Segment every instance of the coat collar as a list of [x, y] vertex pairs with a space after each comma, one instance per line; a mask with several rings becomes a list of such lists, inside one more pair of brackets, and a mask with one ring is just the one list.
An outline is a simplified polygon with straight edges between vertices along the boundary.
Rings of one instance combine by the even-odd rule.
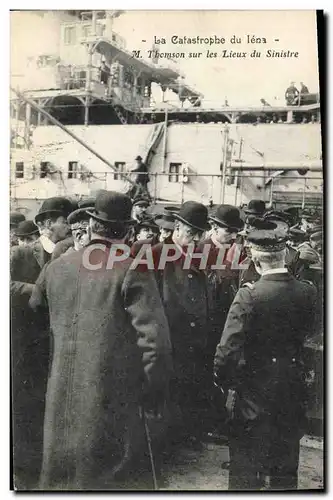
[[280, 273], [268, 274], [260, 277], [260, 282], [261, 280], [270, 281], [290, 281], [294, 279], [294, 278], [289, 272], [287, 273]]

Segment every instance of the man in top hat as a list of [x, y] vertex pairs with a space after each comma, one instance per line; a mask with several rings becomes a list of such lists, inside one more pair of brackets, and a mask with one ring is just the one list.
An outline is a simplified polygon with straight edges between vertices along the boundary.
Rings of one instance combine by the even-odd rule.
[[10, 215], [10, 246], [18, 245], [18, 240], [14, 233], [16, 228], [17, 228], [18, 224], [26, 220], [25, 216], [22, 213], [18, 212], [11, 212]]
[[70, 201], [65, 198], [55, 197], [44, 201], [35, 219], [36, 224], [39, 228], [40, 237], [30, 245], [12, 247], [10, 263], [11, 277], [11, 331], [13, 368], [13, 379], [12, 390], [13, 414], [14, 469], [15, 485], [18, 489], [30, 489], [35, 487], [38, 480], [40, 470], [42, 453], [43, 421], [46, 386], [48, 369], [50, 340], [49, 335], [47, 314], [36, 314], [30, 309], [28, 302], [37, 279], [44, 265], [49, 262], [56, 242], [65, 237], [69, 229], [66, 219], [72, 208]]
[[203, 414], [200, 407], [205, 400], [205, 360], [203, 355], [207, 342], [208, 330], [208, 301], [207, 282], [205, 270], [199, 268], [200, 259], [194, 258], [185, 266], [186, 255], [192, 245], [194, 257], [204, 232], [209, 228], [207, 208], [199, 202], [187, 201], [181, 207], [178, 213], [174, 211], [175, 227], [172, 238], [174, 246], [172, 253], [174, 260], [163, 263], [161, 257], [166, 248], [165, 243], [159, 243], [152, 249], [154, 261], [156, 265], [156, 276], [169, 324], [172, 346], [175, 375], [171, 383], [170, 392], [173, 404], [180, 409], [182, 420], [178, 429], [172, 428], [169, 442], [176, 445], [185, 444], [199, 444], [204, 429]]
[[32, 220], [24, 220], [18, 224], [17, 228], [14, 230], [14, 234], [18, 241], [18, 246], [26, 245], [32, 243], [39, 238], [39, 229]]
[[[141, 413], [142, 404], [147, 409], [154, 408], [165, 389], [171, 367], [169, 329], [153, 273], [144, 268], [132, 267], [133, 261], [121, 249], [127, 233], [134, 221], [131, 217], [132, 204], [130, 198], [118, 192], [101, 190], [97, 194], [94, 210], [88, 210], [91, 240], [88, 246], [55, 260], [49, 264], [42, 280], [38, 280], [31, 302], [32, 308], [47, 308], [50, 313], [51, 328], [54, 336], [54, 349], [46, 399], [43, 464], [40, 487], [46, 490], [101, 490], [147, 488], [152, 489], [151, 469], [147, 461], [148, 453]], [[150, 482], [143, 481], [148, 473]]]
[[215, 374], [217, 382], [224, 392], [230, 421], [229, 457], [229, 490], [297, 489], [297, 476], [299, 457], [299, 442], [304, 432], [305, 410], [305, 392], [302, 354], [306, 335], [311, 332], [315, 305], [315, 289], [312, 284], [298, 281], [288, 271], [285, 265], [285, 239], [272, 222], [264, 221], [260, 230], [253, 230], [248, 236], [254, 263], [261, 279], [253, 284], [247, 283], [237, 293], [229, 312], [215, 357]]

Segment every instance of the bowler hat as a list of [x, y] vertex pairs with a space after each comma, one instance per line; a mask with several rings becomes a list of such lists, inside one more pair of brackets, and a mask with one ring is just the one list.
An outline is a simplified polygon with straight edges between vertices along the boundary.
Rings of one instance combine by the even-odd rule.
[[178, 212], [173, 212], [174, 218], [200, 231], [204, 231], [210, 229], [210, 226], [208, 222], [208, 210], [203, 204], [192, 201], [188, 201], [183, 204]]
[[240, 212], [238, 208], [231, 205], [221, 205], [217, 207], [216, 211], [213, 215], [209, 216], [209, 220], [213, 221], [218, 225], [229, 229], [233, 231], [238, 232], [242, 228], [244, 224], [240, 216]]
[[150, 204], [149, 200], [145, 198], [140, 197], [133, 200], [133, 206], [139, 205], [140, 206], [144, 206], [148, 207]]
[[265, 203], [263, 200], [259, 200], [255, 199], [249, 202], [247, 207], [243, 211], [247, 214], [259, 215], [263, 215], [265, 211]]
[[14, 232], [15, 236], [19, 237], [23, 237], [28, 236], [39, 233], [39, 229], [38, 228], [32, 220], [25, 220], [21, 222], [20, 222]]
[[155, 215], [155, 223], [160, 227], [167, 230], [173, 230], [175, 225], [175, 219], [173, 215], [167, 211], [163, 213]]
[[158, 233], [158, 226], [153, 218], [145, 218], [137, 224], [137, 229], [146, 228], [151, 229], [155, 232]]
[[139, 154], [135, 159], [136, 160], [142, 160], [142, 158]]
[[136, 222], [131, 216], [132, 203], [129, 197], [121, 193], [114, 191], [100, 190], [97, 194], [95, 204], [95, 208], [92, 210], [87, 210], [87, 214], [96, 220], [105, 223], [118, 223], [135, 224]]
[[64, 215], [62, 216], [67, 217], [73, 210], [73, 204], [67, 198], [61, 197], [53, 197], [45, 200], [40, 208], [38, 213], [35, 217], [35, 222], [39, 222], [43, 220], [47, 215], [52, 214], [59, 214], [59, 216]]
[[296, 242], [301, 242], [305, 241], [306, 237], [307, 237], [306, 232], [300, 229], [293, 227], [291, 228], [290, 228], [288, 233], [290, 239]]
[[26, 218], [25, 217], [22, 213], [18, 212], [11, 212], [10, 215], [10, 227], [12, 228], [17, 227], [20, 222], [25, 221]]
[[95, 198], [93, 197], [89, 197], [89, 198], [81, 200], [78, 203], [78, 209], [85, 208], [91, 209], [95, 204]]
[[264, 220], [258, 219], [253, 222], [253, 228], [247, 236], [247, 240], [251, 245], [251, 249], [269, 252], [275, 252], [284, 249], [286, 245], [286, 241], [287, 237], [286, 233], [279, 231], [277, 224], [268, 220]]
[[83, 221], [88, 221], [90, 217], [90, 216], [87, 211], [88, 210], [93, 210], [95, 206], [89, 206], [85, 208], [80, 208], [72, 212], [67, 218], [67, 222], [71, 225], [79, 223]]

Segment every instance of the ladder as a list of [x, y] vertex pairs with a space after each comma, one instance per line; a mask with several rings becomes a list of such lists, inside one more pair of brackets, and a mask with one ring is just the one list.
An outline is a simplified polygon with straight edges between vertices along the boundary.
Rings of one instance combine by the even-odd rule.
[[127, 124], [127, 120], [124, 115], [122, 111], [120, 106], [116, 105], [113, 105], [113, 107], [119, 119], [122, 124]]

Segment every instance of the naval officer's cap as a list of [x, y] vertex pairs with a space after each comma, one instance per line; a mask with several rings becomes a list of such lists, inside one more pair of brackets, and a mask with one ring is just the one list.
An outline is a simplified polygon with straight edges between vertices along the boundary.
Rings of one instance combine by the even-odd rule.
[[257, 219], [252, 222], [251, 226], [251, 230], [247, 236], [247, 240], [250, 245], [250, 249], [266, 252], [276, 252], [282, 250], [286, 247], [286, 243], [287, 237], [286, 233], [279, 228], [278, 224], [272, 221], [260, 219]]

